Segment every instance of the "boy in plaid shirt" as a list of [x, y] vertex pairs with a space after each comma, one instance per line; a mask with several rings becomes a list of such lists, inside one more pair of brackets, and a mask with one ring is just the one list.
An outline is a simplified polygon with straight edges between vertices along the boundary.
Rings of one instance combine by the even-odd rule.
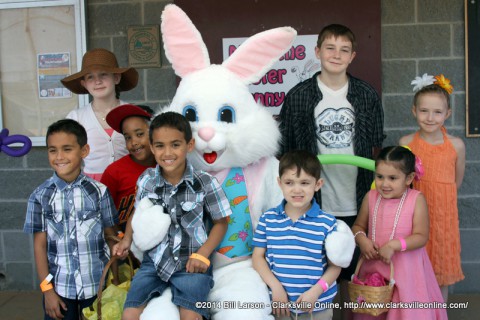
[[24, 232], [34, 234], [34, 251], [38, 277], [41, 282], [40, 286], [44, 296], [45, 319], [67, 319], [78, 320], [82, 309], [91, 305], [96, 298], [102, 272], [108, 260], [108, 248], [104, 235], [114, 235], [113, 227], [118, 221], [116, 209], [106, 186], [84, 175], [81, 169], [83, 160], [89, 153], [86, 131], [77, 121], [69, 119], [60, 120], [49, 126], [46, 137], [49, 163], [55, 173], [32, 193], [28, 202]]
[[[227, 218], [231, 213], [229, 202], [217, 180], [209, 174], [194, 169], [187, 159], [187, 154], [195, 148], [190, 124], [183, 115], [173, 112], [164, 112], [153, 119], [149, 131], [151, 148], [157, 163], [157, 167], [147, 169], [137, 180], [137, 193], [135, 207], [146, 196], [153, 202], [162, 206], [171, 219], [171, 224], [165, 239], [159, 239], [159, 244], [144, 253], [141, 267], [134, 277], [124, 305], [123, 320], [138, 319], [149, 300], [162, 294], [170, 286], [172, 293], [172, 302], [179, 307], [181, 320], [209, 318], [209, 309], [198, 308], [198, 302], [207, 301], [207, 296], [214, 283], [209, 257], [222, 240], [227, 230], [228, 225]], [[133, 233], [130, 218], [128, 222], [124, 238], [113, 249], [113, 253], [125, 257], [131, 245]], [[207, 236], [207, 228], [204, 222], [206, 218], [213, 220], [213, 226]]]

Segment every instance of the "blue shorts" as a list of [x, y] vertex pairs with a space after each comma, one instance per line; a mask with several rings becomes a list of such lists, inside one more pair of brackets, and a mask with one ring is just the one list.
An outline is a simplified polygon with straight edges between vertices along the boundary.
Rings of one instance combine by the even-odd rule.
[[188, 273], [184, 270], [174, 273], [167, 282], [161, 280], [157, 273], [152, 259], [146, 253], [139, 269], [132, 280], [131, 286], [128, 292], [124, 306], [124, 309], [132, 307], [135, 308], [145, 305], [152, 299], [161, 295], [170, 286], [172, 293], [172, 302], [176, 305], [196, 312], [208, 319], [210, 318], [210, 313], [208, 309], [201, 308], [201, 309], [196, 308], [196, 302], [205, 302], [211, 289], [214, 284], [211, 267], [204, 273]]

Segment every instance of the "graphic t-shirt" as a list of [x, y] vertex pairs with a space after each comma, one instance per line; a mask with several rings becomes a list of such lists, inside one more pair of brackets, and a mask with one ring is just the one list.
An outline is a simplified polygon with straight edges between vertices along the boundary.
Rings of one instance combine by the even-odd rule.
[[[137, 180], [142, 173], [149, 167], [139, 164], [132, 160], [131, 155], [126, 155], [108, 166], [102, 176], [101, 182], [107, 186], [113, 199], [119, 215], [119, 224], [122, 230], [125, 231], [127, 221], [133, 211], [134, 207]], [[151, 168], [155, 167], [154, 164]]]
[[[341, 154], [354, 155], [353, 142], [355, 130], [355, 120], [353, 107], [346, 98], [348, 89], [348, 82], [343, 87], [338, 90], [333, 90], [329, 88], [318, 79], [319, 87], [323, 94], [323, 98], [315, 109], [315, 117], [317, 144], [321, 154]], [[356, 201], [356, 187], [357, 167], [348, 165], [324, 165], [322, 172], [322, 177], [325, 183], [322, 188], [322, 210], [329, 212], [336, 216], [353, 216], [357, 214]]]

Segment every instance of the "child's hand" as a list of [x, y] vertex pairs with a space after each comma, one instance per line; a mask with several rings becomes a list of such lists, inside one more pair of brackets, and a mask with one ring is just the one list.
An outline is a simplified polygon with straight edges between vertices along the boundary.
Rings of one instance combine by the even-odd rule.
[[375, 243], [370, 239], [366, 237], [363, 237], [362, 239], [358, 241], [360, 249], [362, 253], [367, 260], [378, 259], [378, 245]]
[[131, 242], [128, 241], [124, 239], [121, 240], [121, 241], [115, 244], [112, 248], [112, 256], [118, 256], [123, 259], [125, 259], [128, 255], [131, 243]]
[[313, 287], [306, 291], [302, 294], [299, 297], [295, 302], [301, 306], [301, 310], [308, 312], [312, 312], [315, 306], [315, 303], [323, 292], [323, 288], [317, 288]]
[[209, 266], [205, 263], [197, 259], [191, 258], [188, 259], [186, 266], [186, 271], [192, 273], [205, 273], [207, 270]]
[[391, 244], [391, 242], [389, 242], [387, 243], [379, 249], [379, 259], [388, 264], [390, 264], [391, 258], [394, 255], [395, 251]]
[[274, 309], [272, 305], [272, 314], [279, 317], [290, 316], [290, 311], [288, 307], [288, 297], [286, 292], [283, 287], [284, 286], [278, 285], [280, 286], [273, 288], [272, 286], [272, 302], [279, 302], [279, 305], [275, 308]]
[[64, 317], [61, 310], [62, 309], [66, 311], [67, 309], [66, 305], [53, 289], [52, 289], [45, 292], [44, 293], [44, 297], [45, 311], [49, 317], [50, 317], [57, 320], [65, 318]]

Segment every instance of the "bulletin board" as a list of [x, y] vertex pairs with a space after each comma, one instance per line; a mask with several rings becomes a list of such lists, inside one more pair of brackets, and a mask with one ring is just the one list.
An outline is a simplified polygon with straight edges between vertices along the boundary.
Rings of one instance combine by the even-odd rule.
[[334, 23], [346, 25], [353, 31], [357, 39], [357, 54], [348, 71], [354, 76], [363, 79], [372, 85], [381, 94], [381, 0], [360, 1], [352, 0], [338, 0], [334, 1], [320, 0], [297, 1], [285, 0], [204, 0], [200, 1], [182, 0], [175, 0], [174, 3], [184, 10], [200, 32], [207, 46], [212, 63], [219, 64], [223, 62], [222, 47], [222, 38], [248, 37], [259, 32], [269, 29], [284, 26], [290, 26], [297, 30], [299, 35], [305, 35], [318, 34], [324, 26]]
[[46, 130], [50, 124], [65, 117], [69, 111], [80, 105], [86, 104], [87, 95], [78, 96], [65, 89], [61, 83], [60, 79], [78, 70], [78, 66], [86, 49], [84, 0], [12, 1], [5, 0], [0, 2], [0, 128], [8, 128], [11, 134], [18, 134], [30, 137], [34, 146], [44, 146]]
[[480, 137], [480, 7], [478, 1], [473, 1], [465, 0], [465, 42], [466, 82], [466, 137]]

